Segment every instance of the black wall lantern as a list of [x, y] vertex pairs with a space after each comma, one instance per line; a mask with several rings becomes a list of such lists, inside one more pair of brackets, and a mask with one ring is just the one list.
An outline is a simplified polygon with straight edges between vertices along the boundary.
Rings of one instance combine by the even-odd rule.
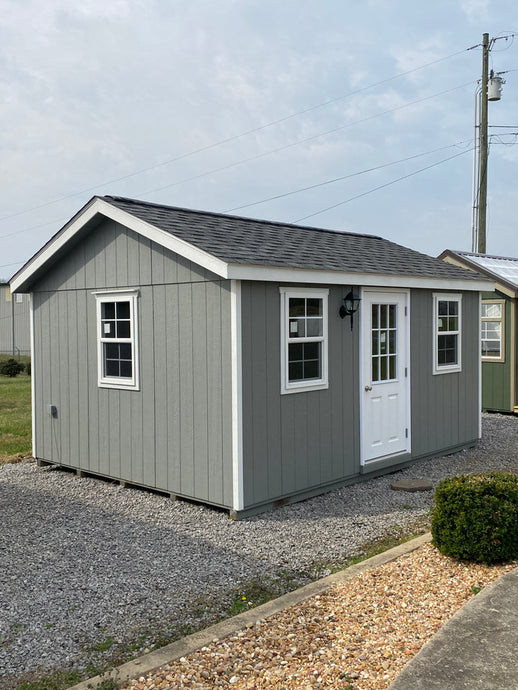
[[358, 294], [352, 287], [349, 292], [343, 300], [344, 304], [340, 305], [339, 314], [342, 319], [346, 316], [351, 316], [351, 331], [353, 327], [353, 316], [358, 310], [361, 299]]

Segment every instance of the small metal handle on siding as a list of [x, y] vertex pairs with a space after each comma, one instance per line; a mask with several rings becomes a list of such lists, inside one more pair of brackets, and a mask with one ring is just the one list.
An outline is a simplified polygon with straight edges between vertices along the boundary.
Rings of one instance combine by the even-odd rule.
[[372, 387], [367, 385], [365, 387], [365, 391], [369, 392], [370, 391], [372, 390]]

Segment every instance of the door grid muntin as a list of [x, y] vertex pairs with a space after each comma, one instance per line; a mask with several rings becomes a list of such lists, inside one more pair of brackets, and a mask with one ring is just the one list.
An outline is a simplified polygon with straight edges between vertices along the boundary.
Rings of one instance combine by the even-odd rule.
[[372, 383], [380, 383], [398, 379], [397, 321], [398, 315], [397, 304], [377, 303], [372, 303], [371, 308], [371, 373]]

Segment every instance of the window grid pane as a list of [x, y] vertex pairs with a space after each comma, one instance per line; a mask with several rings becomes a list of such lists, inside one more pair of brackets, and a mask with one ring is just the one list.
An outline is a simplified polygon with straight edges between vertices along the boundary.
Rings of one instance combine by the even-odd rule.
[[309, 343], [290, 343], [288, 347], [288, 379], [290, 382], [303, 380], [316, 379], [321, 378], [321, 352], [322, 344], [319, 342], [311, 342]]
[[457, 364], [457, 335], [441, 335], [438, 336], [438, 365], [453, 365]]
[[502, 304], [498, 303], [483, 303], [481, 306], [481, 314], [482, 318], [501, 319], [502, 317]]

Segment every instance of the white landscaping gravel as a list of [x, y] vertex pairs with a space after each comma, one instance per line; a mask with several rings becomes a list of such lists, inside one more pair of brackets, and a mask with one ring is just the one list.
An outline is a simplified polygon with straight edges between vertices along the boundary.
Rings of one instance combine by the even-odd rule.
[[[70, 472], [38, 467], [34, 461], [0, 466], [0, 512], [2, 519], [0, 550], [0, 690], [14, 689], [26, 673], [58, 668], [84, 668], [93, 661], [99, 662], [142, 632], [150, 635], [142, 645], [171, 634], [175, 626], [194, 625], [207, 618], [209, 608], [214, 616], [225, 612], [243, 584], [253, 579], [275, 581], [281, 591], [289, 577], [292, 587], [306, 583], [318, 570], [318, 564], [342, 561], [361, 552], [363, 544], [410, 529], [414, 524], [426, 522], [434, 492], [407, 493], [389, 489], [396, 479], [425, 478], [435, 486], [440, 479], [456, 474], [496, 470], [518, 471], [518, 417], [484, 414], [482, 440], [474, 448], [417, 464], [394, 474], [362, 482], [252, 518], [234, 522], [225, 513], [94, 478], [80, 478]], [[93, 652], [91, 648], [113, 637], [115, 642], [104, 652]], [[135, 655], [145, 650], [137, 645]]]

